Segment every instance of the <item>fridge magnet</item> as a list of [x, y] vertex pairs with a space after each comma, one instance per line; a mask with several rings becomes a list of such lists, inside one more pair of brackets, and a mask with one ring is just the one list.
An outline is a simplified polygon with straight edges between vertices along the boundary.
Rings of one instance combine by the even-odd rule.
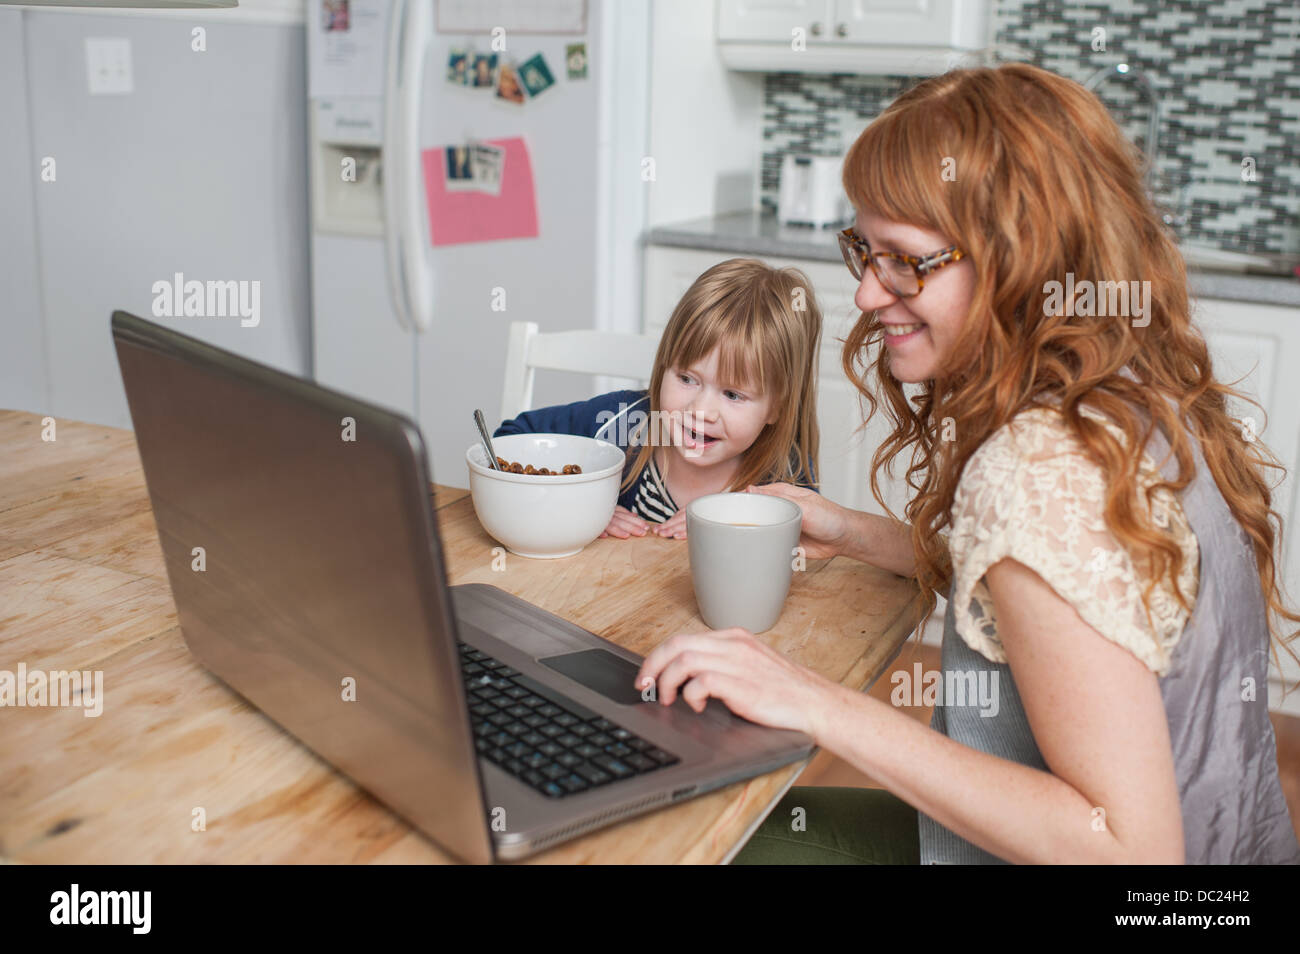
[[567, 77], [570, 80], [583, 79], [587, 78], [587, 55], [584, 43], [566, 44], [566, 57]]
[[494, 86], [497, 66], [497, 54], [474, 54], [470, 85], [477, 88], [490, 88]]
[[349, 0], [324, 0], [322, 7], [323, 20], [322, 27], [325, 32], [349, 31]]
[[449, 54], [447, 80], [449, 84], [462, 86], [467, 85], [469, 74], [469, 54], [464, 49], [452, 49]]
[[498, 68], [496, 91], [496, 98], [519, 105], [524, 102], [524, 95], [512, 64], [502, 62]]
[[477, 189], [491, 195], [499, 195], [505, 158], [505, 149], [485, 143], [472, 143], [470, 148], [473, 177]]
[[450, 189], [446, 179], [446, 148], [434, 148], [422, 151], [431, 242], [436, 247], [472, 242], [538, 237], [539, 223], [534, 179], [528, 150], [522, 137], [489, 140], [483, 144], [503, 150], [503, 168], [509, 165], [510, 175], [501, 179], [499, 193], [495, 195], [476, 190]]
[[465, 191], [477, 188], [470, 148], [464, 145], [448, 146], [444, 150], [445, 176], [445, 186], [448, 191]]
[[524, 63], [520, 68], [520, 78], [530, 97], [535, 97], [555, 83], [554, 79], [545, 61], [543, 55], [539, 52]]

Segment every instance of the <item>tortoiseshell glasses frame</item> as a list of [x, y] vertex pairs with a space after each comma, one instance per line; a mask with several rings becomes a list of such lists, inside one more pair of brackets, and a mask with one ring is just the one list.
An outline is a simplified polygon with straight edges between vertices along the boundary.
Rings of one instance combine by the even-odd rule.
[[[868, 263], [881, 284], [892, 293], [901, 297], [915, 297], [924, 286], [924, 277], [946, 265], [963, 259], [966, 253], [954, 245], [921, 257], [900, 253], [872, 252], [866, 240], [851, 227], [838, 232], [838, 241], [846, 264], [856, 279], [861, 280]], [[915, 289], [910, 286], [908, 273], [899, 266], [907, 266], [910, 277], [915, 283]], [[883, 267], [879, 265], [882, 261], [888, 263]]]

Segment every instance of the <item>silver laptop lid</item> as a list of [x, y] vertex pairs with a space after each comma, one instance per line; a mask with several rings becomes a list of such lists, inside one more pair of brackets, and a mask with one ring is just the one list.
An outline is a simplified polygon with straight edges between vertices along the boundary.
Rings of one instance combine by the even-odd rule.
[[233, 354], [119, 310], [112, 315], [113, 335], [170, 583], [185, 641], [198, 660], [257, 707], [448, 850], [473, 863], [493, 860], [479, 767], [470, 732], [443, 559], [433, 514], [426, 452], [418, 427], [405, 417]]

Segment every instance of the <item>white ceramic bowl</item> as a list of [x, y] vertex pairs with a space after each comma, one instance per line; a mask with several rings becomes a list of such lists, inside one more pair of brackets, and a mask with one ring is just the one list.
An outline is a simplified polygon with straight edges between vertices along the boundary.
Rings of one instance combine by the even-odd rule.
[[565, 464], [578, 464], [582, 474], [547, 476], [516, 474], [490, 469], [482, 442], [476, 442], [466, 450], [470, 489], [476, 513], [485, 530], [514, 554], [534, 558], [557, 558], [576, 554], [606, 529], [616, 507], [625, 459], [624, 451], [606, 441], [573, 435], [532, 433], [493, 437], [492, 442], [497, 455], [509, 461], [560, 472]]

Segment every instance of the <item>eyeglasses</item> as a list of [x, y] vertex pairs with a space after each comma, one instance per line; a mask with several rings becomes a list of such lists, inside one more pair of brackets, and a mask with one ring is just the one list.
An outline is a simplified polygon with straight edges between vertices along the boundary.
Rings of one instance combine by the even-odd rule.
[[965, 257], [965, 253], [955, 245], [922, 257], [898, 253], [872, 253], [868, 243], [852, 228], [847, 228], [838, 233], [839, 245], [846, 264], [856, 279], [861, 281], [868, 261], [876, 277], [887, 290], [900, 297], [912, 297], [919, 294], [924, 284], [924, 277], [935, 270]]

